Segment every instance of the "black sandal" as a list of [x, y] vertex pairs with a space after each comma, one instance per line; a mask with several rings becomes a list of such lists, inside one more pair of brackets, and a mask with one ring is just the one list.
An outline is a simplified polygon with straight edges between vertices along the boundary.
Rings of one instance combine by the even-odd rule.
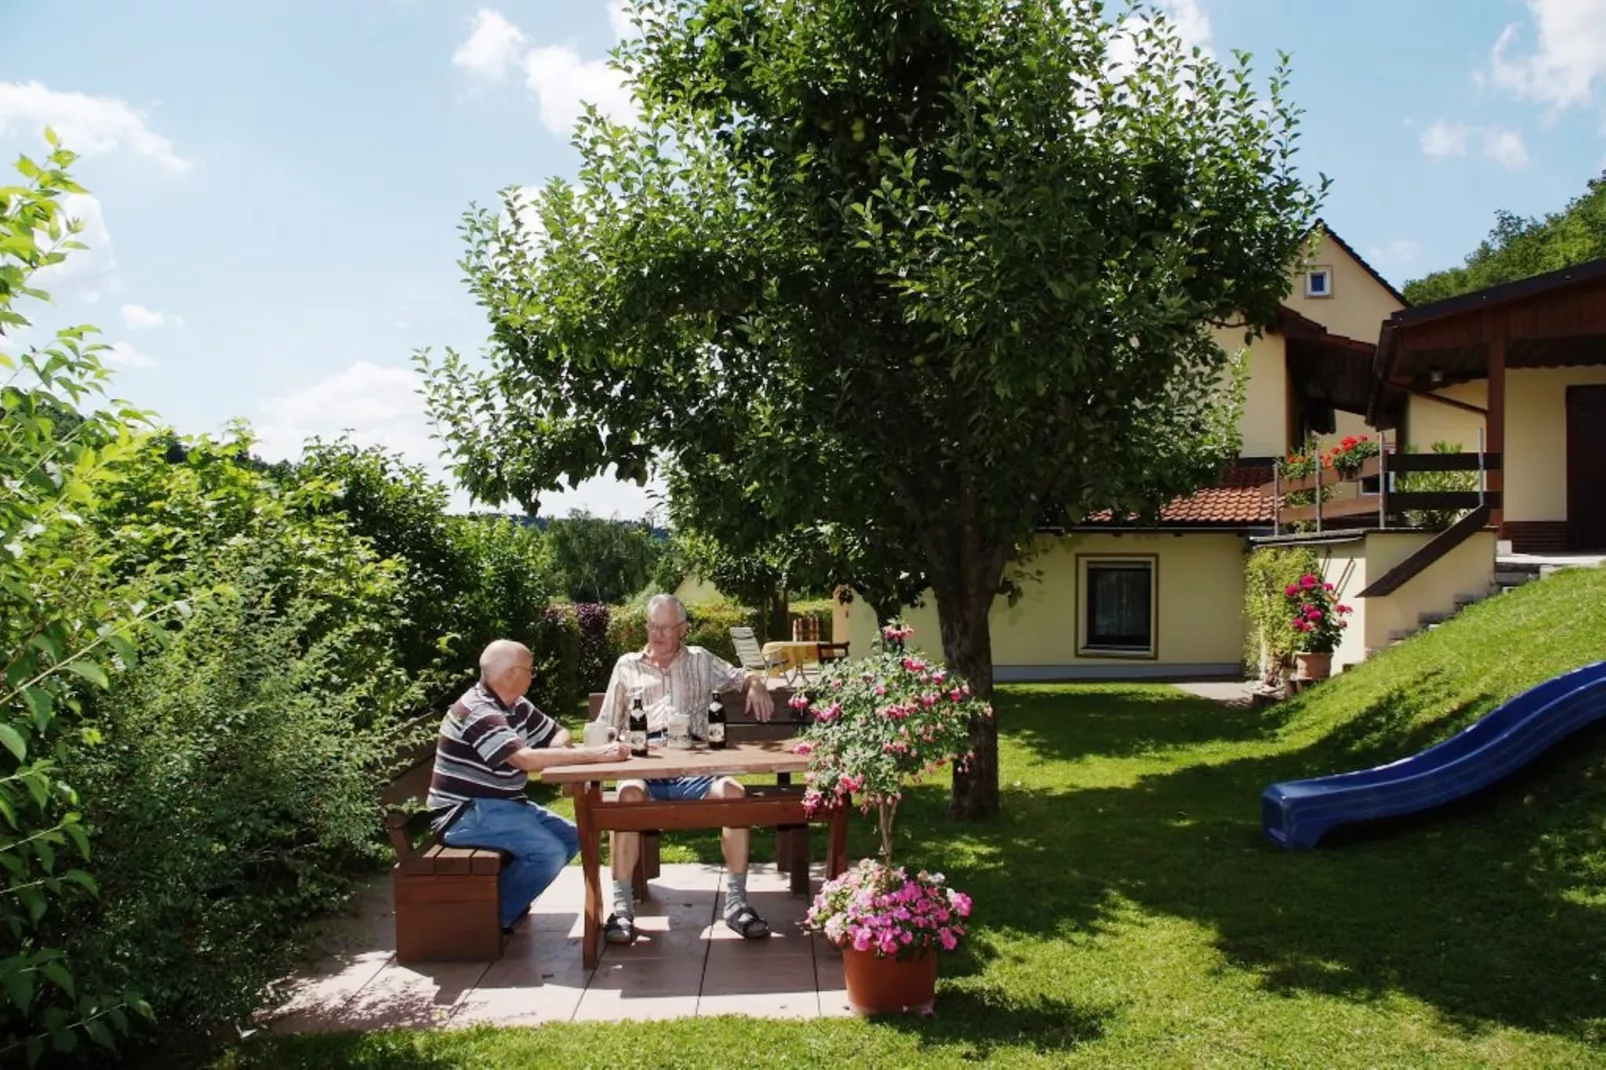
[[767, 922], [749, 905], [744, 903], [733, 915], [727, 915], [725, 919], [726, 925], [745, 939], [754, 940], [769, 938], [771, 930]]
[[634, 919], [628, 915], [611, 914], [606, 921], [603, 930], [603, 935], [605, 943], [613, 945], [632, 945], [636, 940], [638, 933], [634, 925]]

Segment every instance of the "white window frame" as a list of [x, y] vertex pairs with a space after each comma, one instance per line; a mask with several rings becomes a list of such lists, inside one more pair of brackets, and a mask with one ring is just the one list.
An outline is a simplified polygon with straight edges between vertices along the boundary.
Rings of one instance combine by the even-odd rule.
[[[1078, 657], [1142, 659], [1153, 660], [1158, 659], [1159, 604], [1158, 599], [1159, 577], [1159, 554], [1104, 554], [1077, 554], [1078, 595], [1076, 601], [1076, 648]], [[1149, 640], [1146, 647], [1095, 646], [1090, 643], [1091, 572], [1099, 568], [1113, 566], [1129, 568], [1137, 566], [1146, 568], [1149, 574]]]
[[[1304, 293], [1307, 298], [1324, 299], [1333, 297], [1333, 273], [1330, 266], [1313, 266], [1304, 273]], [[1318, 290], [1313, 285], [1313, 279], [1319, 275], [1324, 281], [1324, 289]]]

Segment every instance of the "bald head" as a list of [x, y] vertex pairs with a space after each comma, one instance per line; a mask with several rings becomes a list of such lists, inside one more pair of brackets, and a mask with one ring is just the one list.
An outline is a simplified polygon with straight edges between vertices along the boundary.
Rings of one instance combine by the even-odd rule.
[[524, 644], [505, 639], [498, 639], [489, 644], [480, 655], [480, 673], [482, 681], [506, 701], [511, 701], [521, 696], [530, 684], [533, 672], [531, 651]]

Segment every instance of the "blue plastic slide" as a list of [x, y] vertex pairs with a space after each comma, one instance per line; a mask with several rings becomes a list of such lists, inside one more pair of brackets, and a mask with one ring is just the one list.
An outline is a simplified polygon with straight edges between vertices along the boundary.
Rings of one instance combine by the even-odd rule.
[[1312, 848], [1333, 826], [1417, 812], [1465, 796], [1510, 774], [1565, 737], [1606, 715], [1606, 660], [1559, 676], [1506, 702], [1457, 735], [1415, 755], [1372, 769], [1271, 785], [1261, 794], [1264, 829], [1273, 841], [1288, 849]]

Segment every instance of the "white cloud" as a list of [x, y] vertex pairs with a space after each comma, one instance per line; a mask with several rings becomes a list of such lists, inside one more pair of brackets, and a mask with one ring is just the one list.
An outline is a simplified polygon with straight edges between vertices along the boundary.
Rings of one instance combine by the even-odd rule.
[[258, 427], [260, 453], [269, 459], [299, 457], [303, 441], [314, 435], [332, 438], [348, 430], [354, 441], [399, 451], [415, 462], [433, 463], [436, 451], [430, 441], [417, 374], [407, 367], [382, 367], [363, 360], [306, 388], [267, 401], [262, 407], [264, 419]]
[[526, 39], [522, 31], [498, 11], [481, 7], [472, 20], [473, 29], [469, 37], [457, 48], [452, 57], [453, 64], [488, 78], [499, 80], [505, 77], [509, 68], [516, 64]]
[[[360, 446], [378, 446], [401, 454], [408, 462], [424, 466], [432, 477], [452, 488], [454, 484], [431, 436], [416, 372], [406, 367], [384, 367], [363, 360], [304, 389], [270, 400], [260, 408], [264, 419], [256, 426], [258, 441], [254, 451], [267, 460], [299, 458], [305, 439], [315, 435], [330, 439], [345, 433]], [[646, 491], [655, 487], [661, 494], [664, 488], [656, 483], [642, 489], [606, 476], [586, 481], [577, 488], [542, 497], [542, 514], [563, 516], [571, 508], [582, 508], [598, 515], [640, 518], [653, 506]], [[466, 493], [454, 488], [450, 508], [463, 512], [474, 506]], [[517, 509], [511, 502], [502, 511]]]
[[1472, 125], [1439, 119], [1432, 122], [1423, 130], [1420, 141], [1421, 149], [1425, 155], [1436, 158], [1454, 156], [1465, 157], [1473, 143], [1477, 144], [1480, 154], [1510, 170], [1519, 170], [1527, 166], [1529, 158], [1523, 139], [1516, 131], [1492, 125]]
[[151, 158], [170, 172], [184, 172], [191, 162], [177, 154], [171, 141], [151, 130], [144, 115], [120, 98], [91, 96], [77, 92], [52, 90], [36, 81], [25, 83], [0, 82], [0, 136], [14, 130], [42, 140], [43, 127], [51, 126], [61, 138], [64, 147], [85, 156], [104, 154], [123, 149]]
[[183, 320], [179, 316], [149, 309], [137, 304], [124, 304], [121, 309], [121, 314], [126, 327], [137, 330], [158, 328], [169, 325], [182, 326]]
[[631, 93], [619, 72], [608, 66], [605, 60], [583, 60], [575, 50], [566, 46], [547, 46], [530, 50], [522, 62], [527, 86], [538, 98], [543, 123], [551, 132], [568, 135], [584, 111], [584, 103], [594, 104], [606, 116], [617, 122], [628, 123], [635, 121], [636, 109]]
[[[452, 63], [495, 81], [503, 78], [515, 63], [524, 75], [525, 84], [537, 99], [543, 125], [556, 134], [569, 135], [588, 102], [597, 106], [602, 113], [615, 121], [629, 123], [636, 119], [636, 106], [622, 76], [610, 67], [606, 59], [585, 59], [569, 45], [548, 45], [524, 49], [529, 37], [498, 11], [482, 7], [474, 17], [472, 34], [453, 52]], [[629, 0], [609, 0], [606, 11], [615, 35], [622, 40], [635, 32], [630, 20]]]
[[[1159, 0], [1157, 7], [1178, 37], [1185, 51], [1197, 47], [1207, 56], [1213, 56], [1210, 41], [1212, 33], [1209, 18], [1200, 0]], [[1147, 16], [1133, 14], [1122, 18], [1109, 39], [1108, 59], [1111, 80], [1123, 80], [1135, 65], [1137, 50], [1136, 40], [1149, 28], [1151, 20]]]
[[1418, 242], [1408, 239], [1394, 239], [1383, 245], [1370, 247], [1368, 251], [1368, 259], [1383, 272], [1387, 275], [1398, 277], [1410, 269], [1417, 263], [1420, 253], [1420, 246]]
[[1197, 46], [1207, 51], [1212, 32], [1208, 16], [1199, 0], [1162, 0], [1160, 7], [1168, 19], [1175, 26], [1184, 46]]
[[116, 292], [121, 286], [116, 274], [116, 260], [99, 199], [90, 194], [68, 194], [60, 202], [64, 218], [81, 222], [82, 228], [72, 239], [84, 245], [84, 249], [67, 251], [64, 262], [39, 270], [34, 277], [34, 284], [58, 299], [71, 295], [93, 303], [105, 293]]
[[129, 369], [151, 368], [157, 365], [157, 361], [124, 340], [110, 343], [110, 348], [99, 355], [105, 364], [116, 368]]
[[1519, 38], [1526, 36], [1516, 23], [1505, 27], [1491, 50], [1489, 80], [1519, 98], [1537, 101], [1557, 111], [1594, 102], [1597, 88], [1606, 81], [1606, 0], [1525, 0], [1533, 27], [1534, 44], [1530, 51], [1520, 51]]

